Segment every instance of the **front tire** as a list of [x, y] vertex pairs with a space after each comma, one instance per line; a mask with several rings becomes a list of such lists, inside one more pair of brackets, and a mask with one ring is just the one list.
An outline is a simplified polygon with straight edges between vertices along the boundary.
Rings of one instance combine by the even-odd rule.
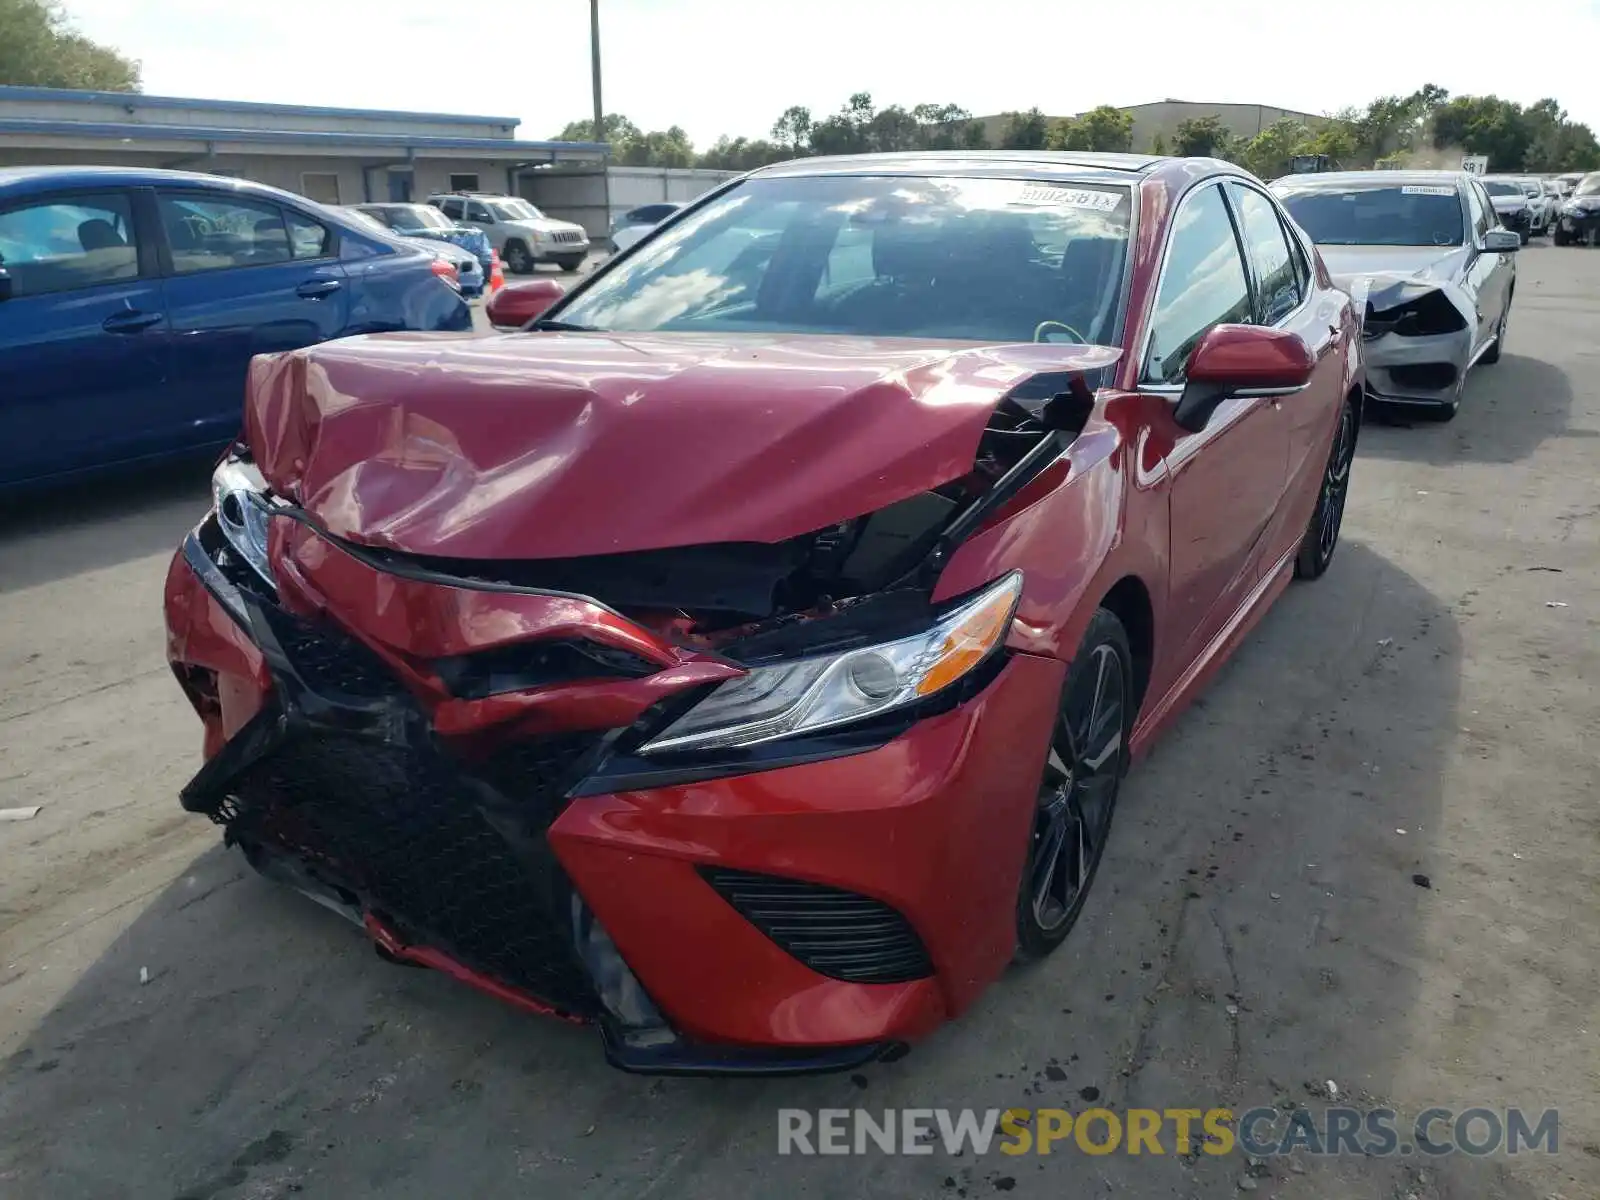
[[1321, 577], [1327, 570], [1338, 544], [1359, 427], [1358, 411], [1354, 400], [1345, 399], [1314, 510], [1295, 560], [1295, 575], [1299, 578], [1313, 580]]
[[533, 259], [525, 244], [518, 240], [511, 240], [506, 244], [503, 256], [506, 269], [513, 274], [524, 275], [533, 273], [535, 266]]
[[1068, 670], [1039, 793], [1017, 903], [1017, 962], [1035, 961], [1046, 956], [1064, 941], [1082, 911], [1106, 846], [1120, 786], [1127, 769], [1135, 699], [1132, 657], [1127, 633], [1115, 614], [1101, 607], [1094, 614]]
[[1552, 232], [1552, 236], [1553, 244], [1558, 247], [1564, 247], [1570, 244], [1571, 238], [1557, 223]]

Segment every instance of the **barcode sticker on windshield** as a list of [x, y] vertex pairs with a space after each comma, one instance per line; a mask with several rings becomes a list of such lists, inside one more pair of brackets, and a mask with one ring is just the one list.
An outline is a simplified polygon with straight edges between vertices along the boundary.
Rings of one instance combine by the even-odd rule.
[[1457, 193], [1455, 187], [1431, 185], [1405, 185], [1400, 189], [1403, 195], [1455, 196]]
[[1063, 188], [1045, 185], [1030, 185], [1024, 188], [1014, 203], [1024, 205], [1063, 206], [1105, 212], [1113, 211], [1120, 203], [1121, 193], [1092, 189]]

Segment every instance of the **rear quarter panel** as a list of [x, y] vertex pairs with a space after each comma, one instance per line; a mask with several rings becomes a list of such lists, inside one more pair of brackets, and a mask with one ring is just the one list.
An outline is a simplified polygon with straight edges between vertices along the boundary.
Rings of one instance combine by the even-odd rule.
[[424, 331], [466, 331], [472, 328], [471, 311], [464, 299], [431, 271], [432, 252], [420, 250], [346, 259], [342, 262], [350, 285], [350, 304], [345, 334], [354, 334], [405, 330]]

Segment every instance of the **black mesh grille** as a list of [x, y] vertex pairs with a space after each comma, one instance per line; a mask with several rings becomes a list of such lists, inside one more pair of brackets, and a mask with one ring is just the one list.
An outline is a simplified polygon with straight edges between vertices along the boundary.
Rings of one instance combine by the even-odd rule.
[[788, 953], [821, 975], [855, 983], [897, 983], [926, 977], [933, 972], [925, 947], [904, 917], [889, 905], [855, 893], [804, 881], [718, 868], [702, 868], [703, 877], [743, 916]]
[[364, 738], [317, 730], [292, 734], [288, 742], [234, 781], [232, 801], [219, 812], [235, 838], [271, 845], [295, 854], [329, 881], [355, 893], [413, 940], [442, 949], [475, 969], [578, 1015], [595, 1011], [595, 996], [569, 934], [571, 890], [543, 835], [559, 806], [564, 777], [594, 741], [592, 736], [527, 742], [466, 774], [431, 750], [414, 752]]
[[365, 646], [326, 623], [314, 623], [297, 618], [281, 610], [273, 610], [270, 622], [273, 633], [303, 684], [318, 694], [374, 698], [405, 695], [404, 689], [385, 663]]

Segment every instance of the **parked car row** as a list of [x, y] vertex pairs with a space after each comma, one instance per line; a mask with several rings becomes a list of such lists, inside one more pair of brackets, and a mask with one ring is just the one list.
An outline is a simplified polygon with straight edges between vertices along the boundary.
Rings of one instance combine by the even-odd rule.
[[582, 225], [549, 217], [524, 198], [475, 192], [453, 192], [432, 195], [426, 201], [457, 225], [482, 232], [506, 264], [506, 269], [515, 274], [530, 274], [540, 264], [553, 264], [565, 271], [575, 271], [582, 265], [590, 248], [590, 239]]
[[1595, 245], [1600, 239], [1600, 172], [1595, 172], [1584, 176], [1576, 182], [1572, 191], [1560, 207], [1558, 222], [1553, 234], [1554, 245], [1562, 246], [1577, 244]]
[[252, 358], [350, 335], [394, 330], [463, 331], [472, 326], [452, 265], [440, 262], [434, 250], [277, 189], [209, 175], [128, 168], [28, 168], [0, 169], [0, 403], [0, 487], [57, 479], [110, 465], [149, 461], [226, 446], [239, 432], [243, 387]]

